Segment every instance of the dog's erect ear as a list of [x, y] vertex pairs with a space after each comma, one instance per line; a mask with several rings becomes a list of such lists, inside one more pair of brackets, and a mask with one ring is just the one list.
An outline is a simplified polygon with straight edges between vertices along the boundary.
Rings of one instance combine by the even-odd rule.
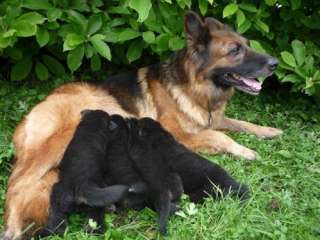
[[205, 24], [209, 30], [211, 32], [219, 30], [227, 30], [228, 28], [228, 26], [224, 24], [212, 17], [208, 17], [206, 18], [205, 19]]
[[203, 22], [199, 16], [199, 15], [192, 11], [188, 11], [185, 15], [185, 29], [187, 36], [188, 42], [198, 43], [204, 40], [204, 37], [207, 31], [207, 28], [205, 27]]
[[109, 130], [111, 131], [115, 130], [118, 126], [115, 122], [111, 120], [109, 124]]
[[80, 112], [82, 117], [86, 115], [88, 113], [92, 111], [88, 109], [84, 109], [86, 110], [83, 110]]

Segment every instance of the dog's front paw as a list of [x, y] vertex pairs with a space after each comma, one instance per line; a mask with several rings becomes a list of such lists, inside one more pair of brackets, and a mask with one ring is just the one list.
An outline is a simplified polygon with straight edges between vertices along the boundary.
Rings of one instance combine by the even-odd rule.
[[280, 129], [269, 127], [264, 127], [261, 129], [262, 130], [258, 132], [257, 136], [261, 138], [273, 138], [279, 136], [283, 134], [283, 131]]
[[244, 148], [241, 153], [242, 154], [240, 155], [248, 160], [255, 160], [257, 157], [257, 152], [256, 152], [253, 150], [246, 148]]

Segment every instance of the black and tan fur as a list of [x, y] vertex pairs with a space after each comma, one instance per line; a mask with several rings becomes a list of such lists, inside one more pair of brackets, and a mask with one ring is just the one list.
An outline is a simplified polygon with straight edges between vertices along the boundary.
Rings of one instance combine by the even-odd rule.
[[26, 227], [33, 223], [37, 226], [45, 224], [47, 220], [49, 197], [52, 186], [56, 181], [57, 175], [56, 169], [80, 119], [80, 112], [84, 109], [100, 109], [112, 114], [116, 113], [126, 117], [150, 117], [159, 121], [181, 143], [194, 151], [204, 151], [212, 154], [223, 153], [229, 153], [251, 160], [255, 159], [256, 152], [239, 144], [219, 130], [226, 130], [251, 133], [263, 138], [268, 138], [278, 136], [283, 132], [278, 129], [260, 126], [247, 122], [228, 118], [223, 115], [228, 101], [233, 94], [237, 82], [227, 80], [228, 73], [242, 73], [251, 77], [271, 74], [276, 65], [275, 59], [265, 55], [258, 54], [248, 47], [246, 39], [213, 18], [205, 18], [203, 22], [194, 12], [187, 12], [185, 19], [185, 27], [187, 39], [187, 47], [177, 52], [170, 58], [166, 62], [143, 68], [131, 73], [111, 77], [107, 80], [95, 85], [81, 82], [66, 84], [56, 89], [44, 100], [33, 108], [25, 117], [16, 129], [13, 138], [16, 149], [16, 158], [10, 178], [6, 197], [5, 216], [5, 239], [11, 239], [20, 236]]

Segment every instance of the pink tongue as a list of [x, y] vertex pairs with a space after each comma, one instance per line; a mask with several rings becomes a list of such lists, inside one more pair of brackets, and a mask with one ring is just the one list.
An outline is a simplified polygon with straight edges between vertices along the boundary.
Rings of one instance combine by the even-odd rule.
[[262, 86], [261, 87], [262, 83], [255, 80], [250, 79], [246, 78], [241, 78], [241, 82], [242, 80], [245, 84], [253, 89], [257, 90], [261, 90]]

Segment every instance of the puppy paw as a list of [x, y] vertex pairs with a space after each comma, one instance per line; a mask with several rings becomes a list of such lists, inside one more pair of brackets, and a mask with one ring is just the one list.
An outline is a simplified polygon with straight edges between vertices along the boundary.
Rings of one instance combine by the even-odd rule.
[[273, 138], [279, 136], [283, 134], [283, 131], [280, 129], [269, 127], [263, 127], [257, 134], [258, 137], [261, 138]]

